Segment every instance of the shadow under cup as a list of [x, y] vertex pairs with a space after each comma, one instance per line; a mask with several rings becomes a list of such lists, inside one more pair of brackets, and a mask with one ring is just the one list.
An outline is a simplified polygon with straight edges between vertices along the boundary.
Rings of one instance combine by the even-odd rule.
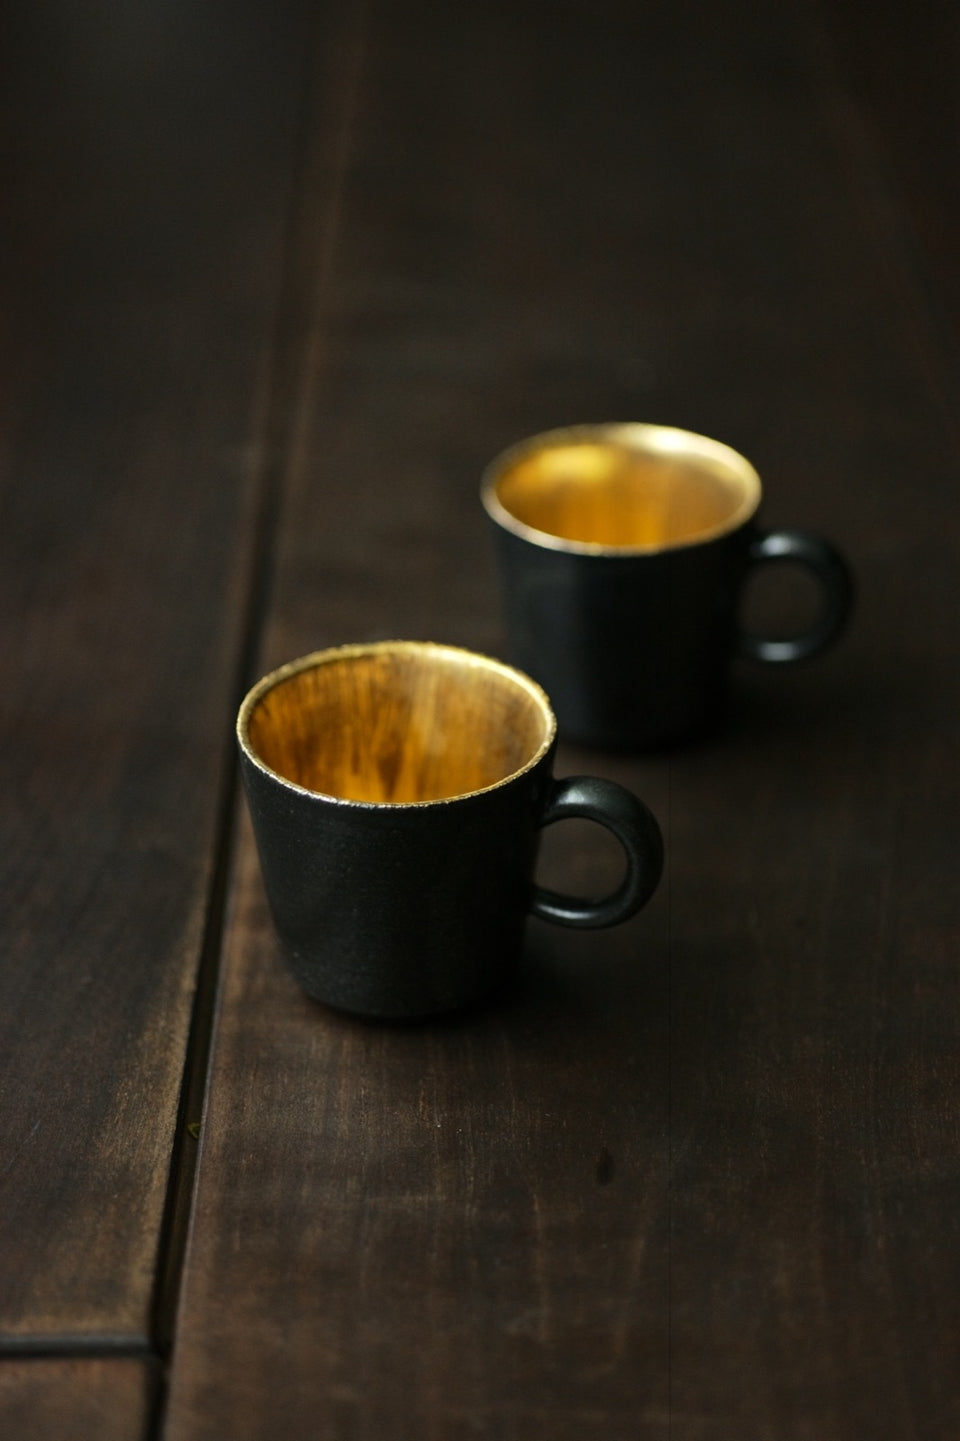
[[[656, 888], [663, 860], [659, 828], [642, 803], [620, 787], [593, 777], [552, 778], [557, 723], [544, 692], [530, 678], [498, 661], [429, 642], [382, 642], [317, 652], [273, 672], [253, 687], [240, 708], [237, 725], [242, 773], [270, 907], [287, 962], [306, 993], [329, 1005], [373, 1018], [414, 1018], [457, 1010], [499, 988], [519, 964], [526, 914], [582, 927], [615, 924], [640, 908]], [[613, 831], [625, 851], [626, 875], [615, 893], [598, 901], [578, 901], [535, 887], [533, 877], [540, 828], [569, 815], [588, 816]]]
[[[767, 663], [790, 663], [817, 655], [836, 639], [846, 623], [852, 600], [851, 576], [840, 554], [823, 539], [796, 529], [764, 531], [755, 522], [763, 491], [757, 472], [743, 456], [720, 442], [671, 427], [627, 423], [576, 426], [537, 435], [510, 448], [494, 460], [483, 477], [482, 500], [494, 527], [510, 656], [549, 690], [564, 735], [604, 746], [642, 749], [693, 737], [715, 726], [722, 710], [730, 660], [736, 653]], [[757, 636], [742, 630], [737, 616], [744, 582], [752, 567], [779, 562], [796, 562], [815, 574], [821, 598], [820, 614], [807, 632], [785, 639]]]

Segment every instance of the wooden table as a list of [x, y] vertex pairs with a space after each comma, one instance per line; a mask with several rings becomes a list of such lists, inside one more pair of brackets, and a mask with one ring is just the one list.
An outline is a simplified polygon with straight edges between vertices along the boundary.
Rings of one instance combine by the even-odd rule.
[[[958, 29], [952, 6], [788, 0], [766, 7], [652, 3], [222, 3], [12, 7], [3, 16], [0, 223], [0, 895], [0, 1435], [61, 1441], [520, 1438], [704, 1441], [945, 1441], [960, 1434], [960, 1005], [958, 851]], [[607, 774], [643, 794], [664, 827], [668, 871], [651, 907], [621, 929], [589, 936], [531, 923], [524, 980], [501, 1004], [447, 1026], [380, 1029], [327, 1013], [304, 999], [279, 962], [235, 775], [232, 718], [245, 686], [270, 665], [327, 643], [402, 635], [503, 652], [490, 543], [476, 496], [480, 469], [506, 443], [553, 424], [615, 418], [651, 419], [714, 434], [750, 455], [767, 481], [766, 519], [819, 529], [849, 553], [860, 582], [856, 625], [829, 658], [789, 673], [737, 668], [729, 727], [699, 748], [617, 759], [563, 745], [558, 770]], [[614, 862], [584, 826], [549, 844], [542, 871], [585, 892], [604, 884]], [[786, 622], [804, 612], [806, 591], [757, 585], [750, 612]]]

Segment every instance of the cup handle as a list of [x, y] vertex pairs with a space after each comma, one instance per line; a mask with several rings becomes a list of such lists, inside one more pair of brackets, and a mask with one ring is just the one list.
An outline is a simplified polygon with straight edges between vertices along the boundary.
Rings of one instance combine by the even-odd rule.
[[612, 926], [626, 920], [645, 905], [657, 888], [663, 868], [663, 842], [657, 821], [644, 804], [626, 789], [611, 781], [595, 777], [568, 777], [553, 783], [554, 790], [539, 824], [546, 826], [567, 818], [580, 817], [593, 820], [610, 830], [621, 844], [626, 858], [626, 873], [619, 887], [609, 895], [596, 901], [579, 900], [536, 886], [531, 905], [532, 914], [555, 923], [580, 928], [599, 928]]
[[852, 610], [854, 590], [851, 572], [841, 554], [826, 541], [807, 532], [791, 528], [758, 533], [751, 542], [749, 556], [750, 566], [785, 562], [798, 563], [810, 570], [819, 582], [822, 599], [820, 614], [811, 629], [801, 635], [785, 639], [770, 639], [743, 630], [738, 634], [739, 653], [760, 662], [779, 664], [793, 663], [813, 657], [829, 647], [843, 631]]

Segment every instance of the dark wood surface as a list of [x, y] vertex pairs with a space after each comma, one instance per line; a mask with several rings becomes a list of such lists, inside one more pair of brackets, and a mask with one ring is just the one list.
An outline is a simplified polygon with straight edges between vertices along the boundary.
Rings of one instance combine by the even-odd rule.
[[149, 1434], [159, 1383], [158, 1363], [140, 1357], [72, 1357], [58, 1358], [4, 1359], [0, 1367], [0, 1410], [5, 1438], [41, 1438], [45, 1441], [84, 1441], [102, 1437], [102, 1441], [124, 1441]]
[[[252, 6], [225, 7], [192, 17], [167, 3], [136, 16], [99, 7], [7, 8], [3, 34], [0, 403], [3, 448], [0, 499], [0, 792], [3, 943], [0, 977], [0, 1346], [9, 1352], [151, 1349], [170, 1285], [177, 1179], [194, 1149], [184, 1084], [198, 979], [220, 922], [211, 907], [233, 762], [228, 728], [246, 643], [258, 542], [266, 353], [272, 341], [302, 98], [304, 20], [292, 6], [271, 20]], [[54, 1374], [72, 1388], [84, 1373], [74, 1365]]]
[[[3, 938], [0, 991], [0, 1431], [15, 1437], [519, 1437], [945, 1441], [960, 1432], [960, 1061], [956, 348], [956, 20], [947, 6], [790, 3], [737, 10], [688, 3], [451, 7], [370, 3], [153, 9], [150, 34], [110, 10], [12, 15], [2, 53], [5, 150], [0, 250]], [[477, 490], [482, 465], [503, 445], [551, 424], [642, 418], [706, 431], [746, 452], [765, 477], [767, 520], [819, 529], [848, 552], [860, 582], [856, 623], [835, 653], [795, 672], [737, 668], [729, 727], [708, 744], [666, 755], [612, 758], [562, 745], [558, 771], [604, 773], [633, 787], [660, 817], [668, 850], [664, 884], [647, 911], [614, 932], [574, 934], [533, 922], [523, 983], [495, 1006], [446, 1026], [379, 1029], [329, 1014], [303, 998], [279, 962], [229, 750], [237, 693], [264, 668], [326, 643], [402, 636], [503, 651], [495, 582]], [[604, 886], [616, 862], [585, 823], [548, 834], [543, 874], [586, 891]], [[784, 616], [774, 585], [756, 586], [751, 614]]]

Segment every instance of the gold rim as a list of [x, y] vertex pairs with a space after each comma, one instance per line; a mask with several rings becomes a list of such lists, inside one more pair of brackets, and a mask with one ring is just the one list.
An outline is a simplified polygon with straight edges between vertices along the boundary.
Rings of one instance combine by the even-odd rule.
[[[497, 455], [484, 470], [481, 483], [481, 500], [490, 518], [501, 527], [538, 546], [565, 552], [605, 556], [648, 555], [690, 548], [735, 532], [757, 512], [763, 491], [758, 473], [745, 457], [722, 442], [677, 428], [638, 422], [613, 422], [570, 426], [543, 432], [520, 441]], [[598, 542], [573, 538], [542, 529], [520, 518], [504, 503], [500, 493], [502, 483], [522, 463], [550, 450], [590, 444], [615, 447], [624, 452], [663, 460], [686, 458], [727, 481], [734, 500], [723, 520], [675, 540], [647, 544]]]
[[[535, 681], [523, 672], [494, 658], [456, 646], [427, 641], [387, 641], [353, 643], [312, 652], [284, 664], [265, 675], [252, 686], [241, 703], [236, 722], [236, 735], [240, 747], [252, 764], [279, 784], [297, 793], [323, 799], [335, 804], [383, 809], [421, 808], [447, 804], [501, 788], [534, 768], [550, 750], [556, 737], [557, 723], [547, 695]], [[415, 654], [431, 663], [444, 660], [498, 677], [515, 691], [522, 691], [532, 700], [540, 715], [542, 736], [536, 747], [522, 763], [490, 783], [448, 795], [415, 800], [372, 800], [351, 798], [301, 784], [272, 767], [259, 753], [250, 737], [250, 722], [260, 702], [274, 690], [304, 673], [325, 666], [387, 654]]]

